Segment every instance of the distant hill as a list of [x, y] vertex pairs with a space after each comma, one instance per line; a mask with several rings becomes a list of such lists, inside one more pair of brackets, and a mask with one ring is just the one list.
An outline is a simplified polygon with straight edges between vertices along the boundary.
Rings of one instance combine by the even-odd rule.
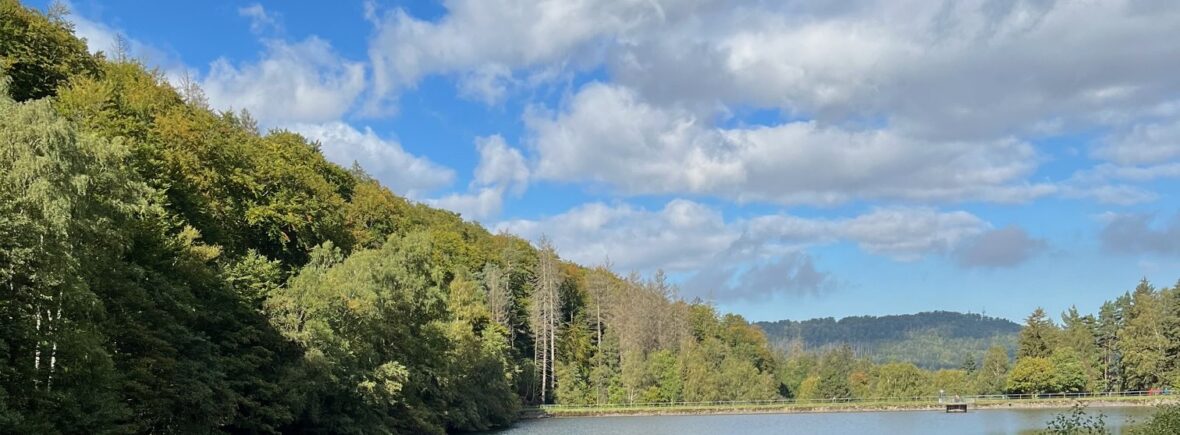
[[903, 315], [845, 317], [839, 320], [830, 317], [799, 321], [785, 320], [773, 322], [757, 322], [776, 348], [786, 351], [794, 348], [815, 351], [845, 344], [852, 346], [858, 354], [868, 356], [879, 362], [908, 361], [928, 369], [960, 367], [966, 355], [972, 355], [978, 364], [988, 347], [998, 343], [1008, 348], [1010, 353], [1014, 351], [1020, 325], [1005, 319], [955, 312], [935, 311]]

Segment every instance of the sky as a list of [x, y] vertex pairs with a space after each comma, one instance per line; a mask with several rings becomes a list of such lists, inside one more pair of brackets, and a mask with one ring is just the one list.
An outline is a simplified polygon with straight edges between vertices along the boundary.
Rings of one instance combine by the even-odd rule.
[[320, 143], [326, 158], [349, 167], [355, 162], [400, 195], [460, 213], [464, 218], [532, 240], [548, 237], [563, 257], [589, 266], [608, 261], [618, 273], [667, 271], [685, 299], [700, 298], [756, 321], [955, 310], [1020, 320], [1038, 306], [1056, 314], [1073, 305], [1088, 313], [1147, 278], [1158, 286], [1172, 286], [1180, 274], [1180, 3], [1168, 0], [852, 0], [848, 1], [552, 0], [165, 2], [74, 0], [70, 18], [92, 51], [112, 52], [121, 38], [129, 53], [177, 83], [185, 79], [199, 83], [213, 108], [248, 111], [267, 129], [290, 129]]

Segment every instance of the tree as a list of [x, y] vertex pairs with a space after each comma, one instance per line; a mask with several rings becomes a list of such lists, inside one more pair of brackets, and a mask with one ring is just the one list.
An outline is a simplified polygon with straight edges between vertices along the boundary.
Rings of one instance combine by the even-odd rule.
[[73, 35], [73, 30], [65, 19], [66, 12], [57, 7], [53, 16], [47, 17], [23, 6], [16, 0], [0, 0], [0, 71], [4, 71], [12, 80], [6, 93], [17, 101], [33, 100], [55, 95], [57, 88], [75, 76], [98, 74], [99, 59], [89, 53], [86, 44]]
[[955, 369], [943, 369], [934, 373], [932, 377], [932, 381], [935, 388], [949, 395], [972, 395], [977, 393], [970, 376], [966, 371]]
[[1101, 306], [1098, 319], [1095, 328], [1097, 343], [1101, 354], [1100, 363], [1101, 375], [1100, 390], [1105, 391], [1112, 391], [1121, 389], [1123, 384], [1122, 380], [1121, 357], [1118, 347], [1118, 336], [1124, 322], [1124, 302], [1128, 298], [1124, 297], [1115, 302], [1106, 302]]
[[487, 304], [490, 311], [491, 319], [506, 328], [510, 328], [510, 314], [512, 310], [513, 300], [510, 287], [510, 281], [500, 267], [489, 262], [484, 268], [482, 272], [483, 281], [485, 288]]
[[1061, 335], [1061, 346], [1071, 348], [1075, 353], [1085, 377], [1085, 390], [1094, 391], [1100, 388], [1102, 357], [1099, 353], [1096, 320], [1092, 315], [1081, 316], [1075, 307], [1071, 307], [1062, 317], [1063, 329]]
[[850, 346], [843, 346], [826, 353], [822, 358], [818, 369], [819, 381], [817, 392], [822, 398], [839, 399], [853, 398], [849, 380], [854, 360], [854, 355]]
[[873, 397], [883, 399], [905, 399], [924, 396], [930, 394], [931, 380], [927, 373], [910, 363], [890, 363], [878, 367], [872, 388]]
[[[133, 219], [125, 210], [151, 194], [141, 185], [117, 170], [128, 156], [125, 146], [80, 133], [54, 113], [46, 99], [20, 104], [9, 98], [8, 78], [0, 76], [0, 173], [0, 307], [0, 378], [6, 407], [22, 416], [9, 418], [9, 426], [0, 426], [0, 432], [82, 432], [88, 427], [117, 427], [130, 411], [118, 394], [116, 363], [101, 329], [102, 298], [91, 279], [94, 269], [111, 257], [111, 249], [123, 241], [117, 228]], [[4, 2], [3, 14], [11, 14], [14, 6]], [[0, 27], [14, 25], [6, 20]]]
[[533, 329], [536, 352], [535, 360], [541, 373], [540, 398], [542, 403], [546, 403], [546, 390], [552, 390], [555, 383], [553, 370], [556, 359], [556, 339], [560, 314], [559, 309], [561, 303], [559, 290], [560, 282], [557, 253], [546, 238], [542, 238], [539, 244], [539, 255], [534, 284], [534, 295], [531, 307], [531, 322]]
[[1006, 391], [1015, 394], [1040, 394], [1050, 392], [1055, 392], [1056, 386], [1054, 380], [1055, 368], [1050, 359], [1041, 357], [1024, 357], [1018, 359], [1007, 380]]
[[1070, 347], [1060, 347], [1054, 351], [1050, 359], [1054, 370], [1053, 375], [1053, 392], [1068, 393], [1076, 393], [1085, 391], [1089, 381], [1085, 370], [1084, 363], [1080, 358], [1076, 350]]
[[964, 359], [959, 368], [964, 371], [969, 375], [973, 375], [977, 368], [976, 360], [974, 356], [970, 354], [965, 354]]
[[1019, 334], [1017, 358], [1032, 357], [1048, 357], [1051, 353], [1056, 344], [1057, 336], [1057, 328], [1047, 316], [1044, 310], [1038, 307], [1026, 320], [1025, 325]]
[[1001, 346], [996, 345], [990, 348], [985, 356], [982, 366], [976, 374], [976, 388], [980, 394], [999, 394], [1004, 391], [1009, 369], [1010, 360], [1007, 351]]
[[1127, 383], [1129, 388], [1141, 390], [1160, 386], [1167, 363], [1167, 352], [1169, 345], [1164, 329], [1165, 312], [1161, 297], [1144, 278], [1132, 293], [1129, 307], [1126, 313], [1126, 323], [1119, 335], [1118, 346]]

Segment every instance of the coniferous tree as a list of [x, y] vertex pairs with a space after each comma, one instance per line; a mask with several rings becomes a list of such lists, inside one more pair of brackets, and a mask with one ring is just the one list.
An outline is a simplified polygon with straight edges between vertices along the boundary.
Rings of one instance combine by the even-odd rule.
[[1165, 311], [1161, 296], [1150, 283], [1143, 279], [1131, 294], [1129, 307], [1126, 313], [1126, 322], [1120, 333], [1118, 345], [1126, 381], [1129, 388], [1140, 390], [1161, 386], [1167, 363], [1167, 352], [1169, 345], [1164, 329]]
[[1057, 342], [1058, 331], [1043, 309], [1038, 307], [1026, 320], [1025, 325], [1019, 334], [1017, 358], [1031, 357], [1046, 358], [1050, 356]]

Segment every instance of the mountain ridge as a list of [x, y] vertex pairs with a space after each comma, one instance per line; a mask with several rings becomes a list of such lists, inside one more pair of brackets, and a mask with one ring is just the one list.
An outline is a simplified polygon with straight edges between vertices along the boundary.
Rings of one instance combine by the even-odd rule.
[[832, 317], [815, 318], [801, 321], [787, 320], [753, 323], [765, 332], [769, 341], [774, 347], [783, 352], [820, 351], [843, 345], [850, 345], [858, 354], [880, 362], [910, 362], [925, 368], [934, 369], [957, 367], [970, 357], [979, 362], [988, 347], [999, 344], [1011, 352], [1015, 349], [1016, 337], [1022, 326], [1010, 320], [973, 313], [963, 313], [951, 311], [925, 311], [920, 313], [877, 316], [848, 316], [838, 320]]

